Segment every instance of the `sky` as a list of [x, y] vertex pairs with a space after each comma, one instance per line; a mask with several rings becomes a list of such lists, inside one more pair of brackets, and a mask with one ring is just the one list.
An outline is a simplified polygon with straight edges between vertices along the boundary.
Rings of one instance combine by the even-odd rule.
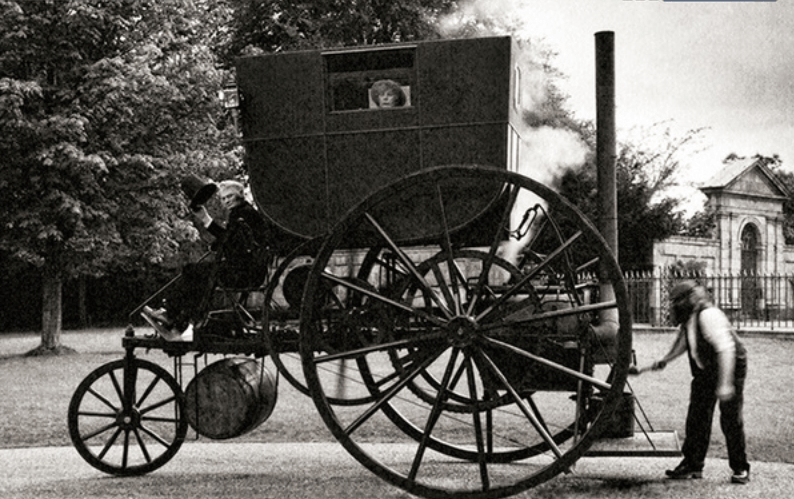
[[558, 84], [569, 96], [568, 108], [580, 119], [595, 119], [595, 33], [612, 30], [615, 38], [615, 73], [616, 119], [619, 140], [662, 121], [676, 134], [704, 127], [697, 149], [682, 161], [680, 184], [692, 190], [716, 174], [727, 154], [781, 156], [784, 169], [794, 172], [794, 0], [763, 1], [581, 0], [482, 0], [477, 6], [516, 19], [532, 39], [539, 38], [558, 55], [552, 61], [567, 77]]

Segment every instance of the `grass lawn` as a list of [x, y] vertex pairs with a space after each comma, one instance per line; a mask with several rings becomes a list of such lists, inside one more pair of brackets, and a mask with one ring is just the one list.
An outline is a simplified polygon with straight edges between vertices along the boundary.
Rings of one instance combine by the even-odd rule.
[[[77, 350], [78, 354], [55, 357], [23, 357], [24, 353], [36, 347], [39, 342], [37, 334], [0, 334], [0, 383], [3, 395], [0, 399], [0, 447], [70, 446], [67, 425], [67, 408], [73, 392], [82, 379], [99, 366], [122, 357], [121, 340], [123, 329], [66, 331], [62, 338], [64, 344]], [[745, 415], [750, 460], [794, 463], [794, 400], [790, 389], [794, 374], [794, 339], [744, 338], [749, 354], [749, 371], [745, 395]], [[639, 404], [655, 430], [677, 430], [681, 437], [684, 433], [683, 425], [688, 399], [690, 374], [686, 359], [682, 357], [665, 370], [629, 379]], [[278, 403], [272, 416], [263, 426], [233, 441], [248, 442], [312, 442], [333, 440], [310, 400], [283, 381], [280, 386]], [[634, 339], [634, 347], [639, 365], [644, 365], [665, 354], [673, 339], [672, 333], [637, 333]], [[710, 456], [726, 457], [724, 441], [715, 418]], [[170, 367], [171, 360], [160, 351], [139, 351], [135, 355]]]

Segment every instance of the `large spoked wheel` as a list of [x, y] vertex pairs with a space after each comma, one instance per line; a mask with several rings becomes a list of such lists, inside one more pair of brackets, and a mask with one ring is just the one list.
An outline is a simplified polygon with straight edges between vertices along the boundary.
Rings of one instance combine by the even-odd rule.
[[187, 422], [184, 416], [184, 398], [180, 387], [174, 378], [163, 368], [153, 363], [132, 357], [105, 364], [94, 371], [80, 383], [71, 400], [68, 413], [69, 431], [73, 444], [82, 457], [94, 468], [113, 475], [130, 476], [146, 474], [161, 467], [174, 456], [183, 443], [187, 430]]
[[[527, 177], [491, 168], [463, 166], [431, 169], [411, 175], [372, 195], [348, 214], [331, 232], [317, 257], [304, 292], [301, 314], [301, 356], [308, 389], [326, 425], [353, 456], [378, 476], [414, 494], [429, 497], [505, 497], [533, 487], [570, 468], [612, 420], [611, 415], [621, 398], [631, 356], [631, 322], [625, 286], [615, 258], [593, 225], [582, 214], [553, 191]], [[349, 321], [340, 335], [329, 317], [323, 291], [331, 285], [366, 299], [358, 312], [359, 322]], [[353, 241], [381, 250], [369, 260], [364, 279], [347, 280], [333, 264]], [[373, 400], [354, 406], [335, 405], [329, 398], [343, 382], [367, 391]], [[329, 379], [323, 366], [345, 360], [358, 366], [343, 379]]]

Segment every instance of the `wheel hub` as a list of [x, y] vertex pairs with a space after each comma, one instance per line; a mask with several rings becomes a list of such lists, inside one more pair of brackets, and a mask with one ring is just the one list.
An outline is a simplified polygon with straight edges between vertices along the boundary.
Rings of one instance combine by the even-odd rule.
[[129, 411], [121, 410], [117, 413], [116, 420], [119, 427], [126, 430], [132, 429], [138, 427], [140, 424], [140, 415], [139, 410], [133, 409]]
[[448, 340], [453, 346], [462, 347], [470, 346], [474, 341], [480, 335], [478, 326], [474, 318], [467, 316], [459, 316], [452, 319], [449, 323], [446, 330]]

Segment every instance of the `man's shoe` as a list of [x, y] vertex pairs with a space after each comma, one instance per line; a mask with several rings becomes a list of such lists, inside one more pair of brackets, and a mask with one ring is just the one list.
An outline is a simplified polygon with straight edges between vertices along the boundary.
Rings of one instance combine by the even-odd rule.
[[703, 475], [702, 469], [695, 469], [685, 465], [681, 464], [672, 470], [666, 470], [665, 475], [671, 479], [701, 479]]
[[746, 470], [738, 472], [734, 471], [734, 472], [731, 478], [731, 483], [742, 484], [746, 484], [750, 482], [750, 474], [749, 470]]
[[143, 306], [143, 314], [167, 326], [171, 326], [172, 322], [169, 318], [166, 310], [162, 308], [155, 310], [148, 306]]
[[168, 329], [166, 333], [160, 333], [166, 341], [174, 342], [177, 341], [190, 341], [192, 340], [187, 340], [182, 337], [182, 333], [179, 329], [174, 327], [175, 328]]
[[153, 328], [157, 333], [167, 341], [181, 341], [182, 332], [175, 328], [170, 328], [152, 317], [143, 312], [140, 314]]
[[185, 330], [181, 332], [178, 341], [191, 342], [194, 340], [194, 328], [192, 324], [189, 324]]

